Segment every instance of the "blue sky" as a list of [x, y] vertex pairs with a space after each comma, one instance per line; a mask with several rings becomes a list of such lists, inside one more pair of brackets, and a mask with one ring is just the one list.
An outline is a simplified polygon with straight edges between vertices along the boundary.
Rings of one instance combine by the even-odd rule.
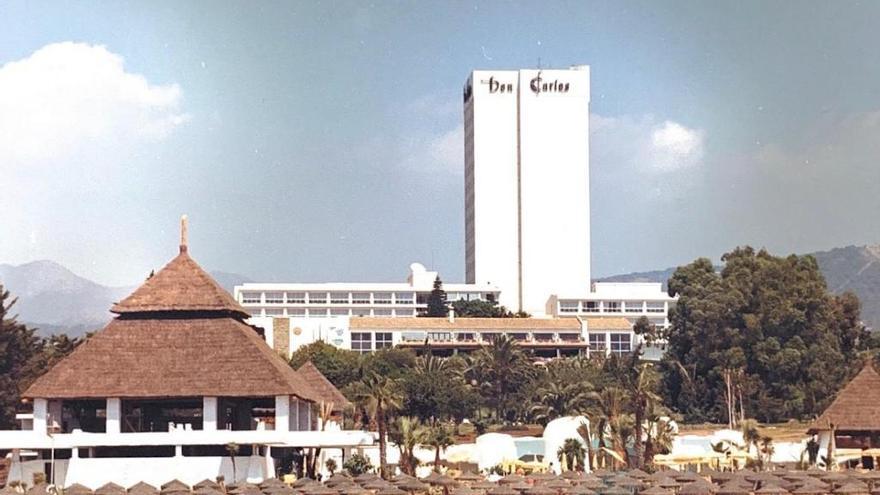
[[[703, 255], [714, 258], [740, 244], [764, 246], [780, 254], [880, 242], [880, 42], [878, 2], [325, 2], [27, 2], [0, 2], [0, 192], [3, 205], [0, 262], [19, 263], [48, 257], [104, 284], [131, 285], [175, 254], [179, 214], [190, 214], [192, 254], [207, 268], [241, 273], [263, 281], [402, 280], [411, 260], [437, 268], [449, 282], [463, 280], [463, 201], [460, 91], [470, 69], [590, 64], [592, 76], [592, 262], [595, 276], [678, 265]], [[658, 149], [658, 139], [671, 129], [683, 140]]]

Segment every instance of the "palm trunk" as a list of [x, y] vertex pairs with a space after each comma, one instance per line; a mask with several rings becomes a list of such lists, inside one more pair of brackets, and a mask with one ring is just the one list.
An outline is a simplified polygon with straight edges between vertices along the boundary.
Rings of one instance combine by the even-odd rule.
[[441, 451], [439, 446], [436, 446], [435, 452], [434, 467], [434, 471], [438, 473], [440, 472], [440, 453]]
[[383, 479], [387, 479], [387, 464], [386, 441], [386, 433], [385, 414], [381, 402], [379, 402], [376, 407], [376, 415], [377, 427], [379, 438], [379, 451], [380, 471], [380, 475]]
[[644, 408], [640, 398], [634, 410], [634, 460], [635, 468], [641, 469], [644, 464], [645, 446], [642, 440]]

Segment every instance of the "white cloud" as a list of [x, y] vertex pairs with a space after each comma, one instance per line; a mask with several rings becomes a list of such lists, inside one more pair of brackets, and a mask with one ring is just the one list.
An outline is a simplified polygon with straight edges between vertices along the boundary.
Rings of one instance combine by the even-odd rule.
[[692, 129], [673, 121], [658, 122], [652, 115], [637, 117], [628, 116], [618, 117], [605, 117], [594, 114], [591, 118], [591, 145], [593, 149], [593, 162], [618, 169], [624, 167], [644, 172], [672, 172], [696, 166], [702, 163], [704, 155], [704, 142], [705, 132], [698, 129]]
[[177, 84], [160, 85], [152, 84], [142, 75], [126, 72], [123, 58], [104, 47], [82, 43], [65, 42], [47, 45], [23, 59], [0, 66], [0, 166], [33, 167], [42, 165], [57, 168], [66, 164], [70, 155], [92, 150], [123, 150], [131, 144], [161, 140], [189, 118], [181, 109], [182, 92]]

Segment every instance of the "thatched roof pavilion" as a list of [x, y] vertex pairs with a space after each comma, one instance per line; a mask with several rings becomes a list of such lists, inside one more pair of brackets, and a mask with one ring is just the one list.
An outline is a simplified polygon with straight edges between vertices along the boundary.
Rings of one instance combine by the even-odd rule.
[[810, 432], [827, 431], [834, 429], [840, 431], [880, 432], [880, 376], [871, 363], [867, 363], [857, 375], [838, 393], [834, 401], [810, 426]]

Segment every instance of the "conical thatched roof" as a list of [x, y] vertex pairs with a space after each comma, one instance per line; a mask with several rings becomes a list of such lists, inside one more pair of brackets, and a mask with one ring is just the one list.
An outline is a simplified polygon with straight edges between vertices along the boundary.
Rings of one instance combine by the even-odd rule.
[[253, 327], [243, 322], [246, 315], [232, 298], [189, 257], [186, 246], [182, 244], [180, 254], [113, 310], [121, 314], [33, 383], [22, 396], [29, 398], [153, 398], [217, 396], [226, 397], [248, 397], [292, 395], [314, 402], [320, 398], [304, 379], [270, 348]]
[[810, 431], [830, 430], [832, 425], [838, 430], [880, 431], [880, 375], [869, 362], [838, 394], [834, 401], [810, 427]]
[[326, 403], [333, 404], [333, 411], [343, 410], [351, 405], [347, 398], [325, 377], [311, 361], [306, 361], [296, 372], [305, 380], [318, 396], [320, 400]]

